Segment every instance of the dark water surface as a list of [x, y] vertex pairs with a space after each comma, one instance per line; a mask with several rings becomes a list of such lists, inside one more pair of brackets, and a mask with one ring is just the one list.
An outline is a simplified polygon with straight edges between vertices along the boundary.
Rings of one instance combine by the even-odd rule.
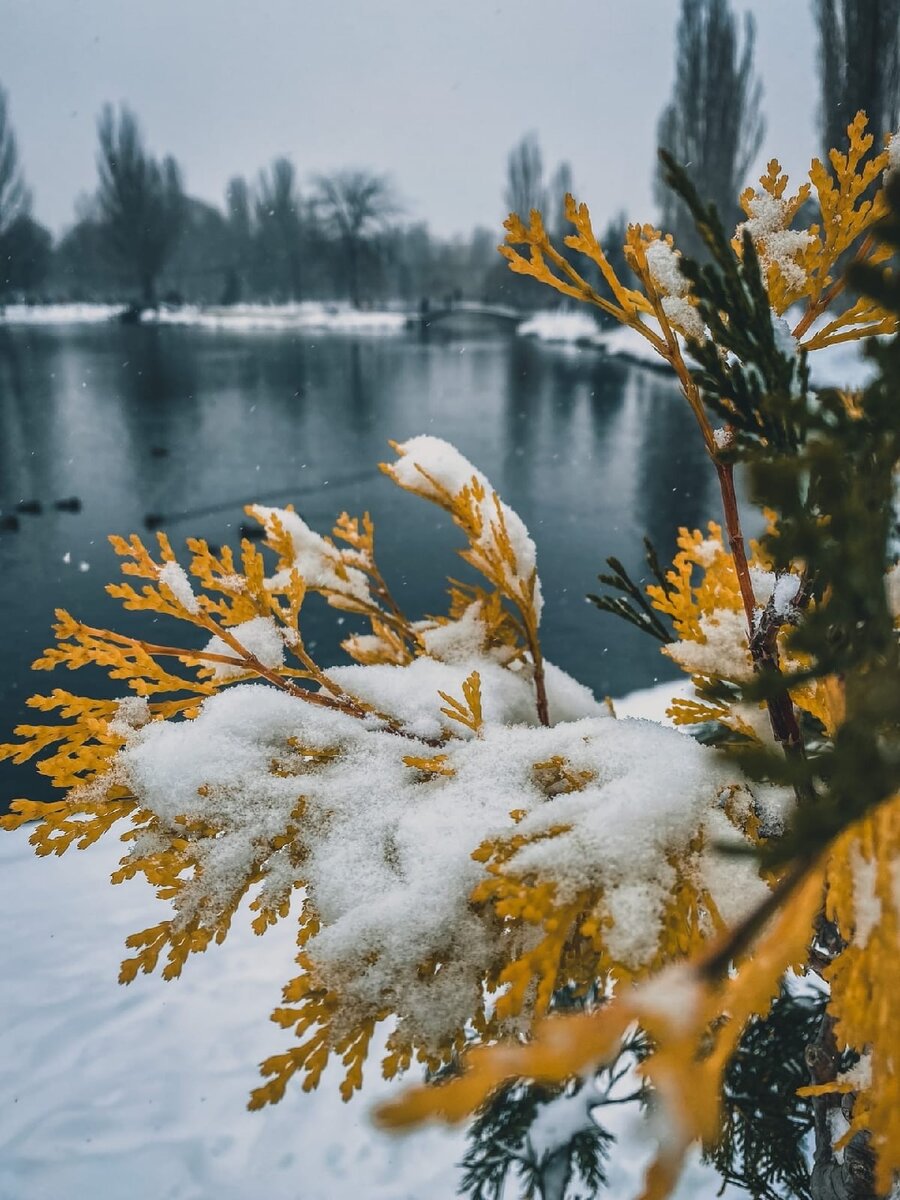
[[[593, 352], [554, 349], [510, 337], [428, 342], [411, 336], [360, 339], [105, 325], [0, 331], [0, 511], [9, 514], [20, 501], [39, 500], [43, 513], [21, 516], [19, 532], [0, 532], [0, 741], [17, 722], [41, 719], [24, 705], [27, 695], [57, 686], [98, 695], [119, 695], [93, 673], [32, 674], [28, 666], [49, 642], [54, 607], [63, 606], [85, 621], [161, 638], [147, 615], [124, 613], [102, 590], [119, 572], [105, 535], [143, 532], [146, 514], [162, 514], [176, 550], [189, 534], [238, 545], [243, 504], [259, 498], [276, 505], [292, 501], [311, 526], [326, 533], [341, 510], [373, 513], [379, 562], [405, 610], [415, 615], [445, 611], [445, 575], [464, 571], [453, 552], [461, 538], [440, 510], [401, 491], [377, 472], [377, 462], [391, 456], [386, 441], [425, 432], [448, 439], [485, 472], [504, 499], [522, 515], [536, 542], [545, 598], [543, 641], [546, 656], [601, 693], [616, 695], [674, 674], [654, 642], [584, 602], [607, 555], [614, 554], [639, 572], [644, 532], [670, 557], [676, 528], [718, 516], [718, 495], [691, 416], [667, 379], [603, 360]], [[312, 596], [305, 610], [306, 638], [325, 665], [342, 657], [336, 646], [352, 625]], [[0, 764], [0, 808], [15, 794], [46, 798], [50, 789], [27, 768]], [[79, 496], [79, 513], [54, 511], [54, 500]]]

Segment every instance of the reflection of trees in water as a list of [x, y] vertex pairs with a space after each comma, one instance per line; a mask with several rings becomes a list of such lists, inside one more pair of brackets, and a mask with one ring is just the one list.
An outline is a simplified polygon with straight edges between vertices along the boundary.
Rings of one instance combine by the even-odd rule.
[[564, 469], [567, 456], [585, 451], [583, 444], [572, 444], [584, 432], [580, 427], [586, 417], [590, 425], [594, 443], [603, 443], [607, 427], [621, 401], [622, 367], [604, 361], [599, 355], [544, 347], [523, 339], [513, 339], [506, 360], [507, 377], [504, 392], [504, 433], [505, 475], [520, 492], [528, 487], [539, 457], [553, 451], [559, 451], [560, 469]]
[[373, 423], [374, 411], [369, 382], [370, 372], [364, 372], [362, 359], [363, 349], [359, 342], [354, 341], [349, 348], [349, 361], [347, 399], [349, 411], [355, 426], [361, 430], [369, 430]]
[[23, 347], [10, 332], [7, 328], [0, 325], [0, 397], [7, 397], [19, 402], [24, 398], [23, 360]]
[[[666, 376], [587, 353], [570, 353], [519, 341], [512, 344], [507, 357], [503, 437], [505, 499], [522, 509], [523, 516], [554, 532], [551, 539], [539, 538], [546, 594], [554, 609], [548, 644], [562, 666], [573, 668], [594, 687], [615, 692], [672, 672], [660, 658], [657, 645], [613, 618], [592, 611], [585, 625], [584, 593], [596, 588], [596, 577], [608, 555], [618, 556], [636, 579], [645, 576], [642, 536], [650, 536], [664, 562], [672, 560], [678, 526], [696, 527], [719, 515], [716, 483], [693, 418], [673, 381]], [[588, 663], [582, 662], [587, 644], [592, 648]]]
[[694, 419], [680, 393], [667, 381], [648, 376], [646, 416], [647, 432], [639, 441], [636, 466], [635, 519], [657, 547], [663, 562], [671, 559], [678, 527], [703, 527], [710, 518], [720, 519], [720, 506], [714, 474]]
[[181, 347], [179, 335], [181, 331], [164, 329], [151, 324], [122, 328], [121, 365], [117, 381], [123, 399], [135, 409], [161, 413], [193, 403], [196, 393], [196, 347]]
[[54, 455], [45, 453], [45, 442], [54, 436], [55, 396], [58, 386], [57, 379], [64, 374], [65, 355], [58, 340], [41, 330], [18, 331], [0, 327], [0, 506], [8, 506], [20, 500], [37, 499], [46, 502], [57, 485], [56, 475], [57, 462]]
[[9, 331], [0, 326], [0, 508], [12, 503], [14, 489], [24, 492], [22, 474], [30, 469], [31, 458], [28, 452], [27, 416], [25, 408], [26, 388], [24, 348]]

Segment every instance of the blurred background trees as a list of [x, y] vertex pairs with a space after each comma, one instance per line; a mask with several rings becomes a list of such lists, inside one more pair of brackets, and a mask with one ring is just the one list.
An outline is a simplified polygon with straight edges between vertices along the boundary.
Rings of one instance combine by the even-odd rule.
[[[544, 288], [510, 274], [495, 252], [500, 230], [479, 228], [454, 237], [437, 237], [422, 219], [407, 219], [392, 180], [361, 165], [301, 178], [292, 159], [281, 155], [255, 175], [234, 174], [220, 207], [186, 195], [179, 165], [170, 157], [158, 159], [147, 150], [137, 117], [129, 108], [104, 107], [98, 122], [98, 184], [95, 194], [77, 202], [73, 225], [56, 240], [31, 217], [30, 201], [4, 93], [0, 87], [0, 304], [12, 298], [109, 301], [151, 305], [159, 300], [216, 304], [248, 302], [348, 301], [356, 307], [393, 301], [414, 308], [451, 303], [458, 298], [499, 302], [525, 309], [547, 305]], [[674, 86], [658, 123], [658, 142], [689, 167], [702, 195], [716, 203], [726, 227], [742, 219], [735, 199], [747, 183], [764, 134], [761, 84], [754, 66], [755, 27], [749, 14], [741, 21], [728, 0], [681, 0], [676, 33]], [[875, 133], [896, 128], [900, 117], [900, 0], [810, 0], [818, 38], [819, 123], [822, 146], [844, 145], [847, 123], [860, 107], [866, 110]], [[500, 213], [542, 209], [547, 227], [559, 248], [568, 229], [563, 210], [565, 193], [575, 191], [569, 162], [550, 167], [535, 131], [526, 132], [508, 152]], [[687, 254], [702, 257], [703, 249], [679, 201], [655, 179], [661, 225]], [[627, 274], [621, 250], [629, 215], [621, 211], [607, 223], [603, 243], [618, 272]], [[590, 281], [602, 292], [607, 287], [597, 271]]]
[[32, 291], [39, 287], [48, 272], [52, 253], [52, 235], [31, 218], [31, 198], [20, 163], [17, 143], [10, 119], [6, 92], [0, 85], [0, 306], [9, 295], [24, 291]]
[[171, 155], [159, 161], [147, 152], [136, 116], [124, 105], [116, 112], [111, 105], [105, 105], [98, 121], [98, 184], [95, 198], [97, 226], [102, 243], [114, 259], [118, 259], [137, 285], [142, 303], [147, 306], [156, 305], [158, 277], [180, 236], [186, 213], [181, 171]]
[[27, 214], [30, 208], [31, 198], [25, 183], [19, 160], [18, 147], [9, 116], [7, 94], [0, 85], [0, 237], [4, 236], [17, 219]]
[[256, 248], [260, 267], [267, 279], [269, 289], [274, 299], [299, 301], [302, 296], [302, 256], [301, 239], [303, 228], [301, 217], [301, 200], [296, 181], [294, 164], [286, 157], [278, 157], [269, 169], [260, 172], [255, 197]]
[[847, 141], [846, 127], [860, 108], [868, 114], [871, 129], [878, 137], [882, 131], [896, 130], [900, 111], [900, 0], [813, 0], [818, 39], [820, 96], [819, 113], [822, 152], [826, 157], [831, 148], [845, 149]]
[[[726, 0], [682, 0], [676, 35], [676, 72], [672, 98], [662, 114], [658, 126], [658, 143], [680, 163], [690, 164], [691, 177], [703, 199], [714, 202], [727, 229], [742, 217], [736, 200], [745, 183], [749, 168], [759, 152], [766, 126], [761, 111], [762, 87], [754, 68], [755, 26], [751, 15], [746, 14], [741, 37], [736, 19]], [[656, 195], [664, 230], [673, 233], [678, 247], [694, 258], [705, 253], [683, 203], [666, 187], [658, 167], [656, 178]]]
[[399, 199], [388, 177], [357, 169], [350, 169], [316, 177], [314, 205], [325, 228], [337, 242], [342, 252], [342, 260], [345, 273], [345, 286], [352, 304], [359, 308], [362, 296], [362, 273], [368, 264], [370, 274], [377, 265], [377, 237], [387, 230], [389, 219], [403, 211]]
[[543, 179], [543, 160], [536, 134], [530, 131], [510, 151], [507, 162], [507, 182], [504, 196], [505, 206], [509, 211], [519, 213], [525, 220], [532, 209], [544, 211], [546, 198]]

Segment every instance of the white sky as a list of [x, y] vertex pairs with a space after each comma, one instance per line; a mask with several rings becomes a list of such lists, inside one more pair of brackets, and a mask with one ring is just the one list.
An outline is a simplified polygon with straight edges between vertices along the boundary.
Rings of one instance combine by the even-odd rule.
[[[292, 157], [301, 177], [346, 165], [360, 165], [391, 173], [412, 219], [424, 219], [441, 235], [469, 230], [474, 225], [500, 226], [506, 153], [526, 130], [537, 131], [547, 168], [566, 157], [573, 165], [576, 191], [601, 221], [623, 207], [632, 219], [651, 219], [656, 120], [671, 91], [676, 0], [231, 0], [0, 0], [0, 81], [6, 88], [37, 215], [56, 232], [72, 221], [75, 197], [94, 188], [95, 118], [104, 101], [126, 101], [138, 112], [151, 150], [173, 153], [181, 163], [191, 193], [218, 204], [232, 174], [253, 175], [279, 153]], [[768, 128], [760, 163], [776, 153], [788, 169], [800, 174], [817, 151], [815, 39], [810, 0], [731, 0], [736, 11], [751, 10], [757, 20], [757, 65], [763, 78]]]

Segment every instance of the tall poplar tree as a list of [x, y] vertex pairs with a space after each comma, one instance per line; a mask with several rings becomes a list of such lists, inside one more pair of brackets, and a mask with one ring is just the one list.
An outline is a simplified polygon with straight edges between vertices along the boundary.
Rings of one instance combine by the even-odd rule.
[[900, 0], [813, 0], [819, 43], [820, 91], [819, 118], [821, 142], [825, 153], [832, 147], [845, 150], [847, 145], [847, 126], [859, 110], [865, 111], [876, 140], [874, 152], [878, 153], [882, 133], [897, 129], [900, 112]]
[[30, 194], [25, 183], [20, 164], [16, 139], [8, 116], [7, 94], [0, 85], [0, 237], [20, 218], [27, 215], [30, 207]]
[[[759, 150], [766, 126], [761, 112], [762, 86], [754, 70], [755, 25], [751, 15], [745, 15], [742, 34], [726, 0], [682, 0], [676, 35], [675, 79], [672, 98], [659, 119], [657, 142], [679, 162], [690, 164], [691, 175], [701, 196], [715, 204], [726, 227], [741, 219], [735, 199], [741, 192], [749, 166]], [[683, 202], [665, 184], [657, 168], [656, 197], [664, 230], [675, 235], [678, 248], [694, 257], [703, 256], [703, 249]]]

